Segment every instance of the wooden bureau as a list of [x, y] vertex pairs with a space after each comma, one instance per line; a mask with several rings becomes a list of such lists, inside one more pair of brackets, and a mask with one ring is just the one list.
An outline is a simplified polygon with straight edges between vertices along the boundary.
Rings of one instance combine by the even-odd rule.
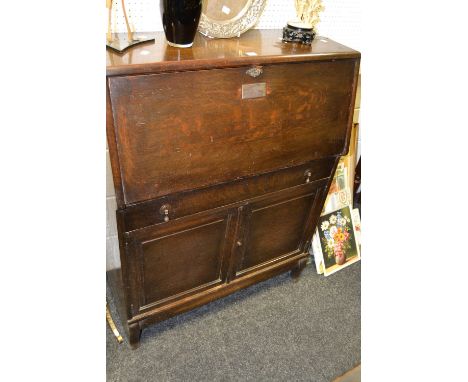
[[132, 347], [138, 346], [142, 328], [194, 308], [288, 270], [296, 277], [306, 264], [310, 242], [338, 159], [348, 150], [360, 58], [360, 53], [328, 39], [318, 37], [311, 46], [282, 43], [280, 30], [251, 30], [238, 39], [210, 40], [198, 34], [192, 49], [176, 49], [166, 44], [162, 33], [155, 33], [155, 42], [133, 48], [123, 56], [107, 51], [107, 136], [118, 209], [116, 213], [121, 258], [112, 262], [107, 278]]

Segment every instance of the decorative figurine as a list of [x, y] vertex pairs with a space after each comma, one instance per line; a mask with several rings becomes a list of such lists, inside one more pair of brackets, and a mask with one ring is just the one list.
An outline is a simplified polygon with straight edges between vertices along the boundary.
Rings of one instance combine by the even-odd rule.
[[106, 37], [106, 47], [119, 53], [122, 53], [129, 48], [135, 45], [140, 44], [145, 42], [154, 41], [154, 38], [148, 38], [145, 36], [135, 36], [129, 23], [128, 19], [125, 5], [124, 0], [121, 0], [122, 8], [125, 20], [127, 31], [127, 36], [117, 34], [113, 35], [112, 30], [112, 4], [113, 0], [106, 0], [106, 6], [108, 9], [108, 27]]
[[283, 41], [288, 42], [296, 42], [308, 45], [310, 45], [316, 33], [315, 27], [320, 20], [319, 13], [324, 10], [324, 6], [322, 4], [322, 0], [295, 0], [297, 19], [288, 22], [286, 27], [283, 28]]

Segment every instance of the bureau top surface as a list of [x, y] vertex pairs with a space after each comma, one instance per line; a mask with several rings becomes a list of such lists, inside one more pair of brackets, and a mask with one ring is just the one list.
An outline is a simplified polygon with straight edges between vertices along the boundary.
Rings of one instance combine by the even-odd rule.
[[181, 49], [172, 47], [167, 44], [163, 32], [143, 33], [136, 33], [137, 36], [155, 37], [153, 42], [144, 43], [131, 48], [122, 54], [106, 49], [107, 61], [107, 76], [152, 73], [179, 70], [190, 70], [239, 66], [243, 65], [309, 61], [360, 57], [360, 53], [325, 37], [317, 36], [310, 46], [292, 43], [286, 43], [282, 41], [282, 30], [278, 29], [270, 30], [257, 30], [253, 29], [243, 34], [240, 38], [222, 39], [211, 39], [197, 33], [194, 43], [192, 48]]

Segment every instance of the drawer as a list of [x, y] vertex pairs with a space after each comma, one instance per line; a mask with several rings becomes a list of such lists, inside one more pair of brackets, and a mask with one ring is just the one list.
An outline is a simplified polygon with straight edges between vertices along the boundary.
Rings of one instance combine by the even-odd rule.
[[235, 181], [190, 192], [182, 192], [159, 198], [153, 201], [136, 204], [118, 212], [122, 215], [124, 223], [123, 230], [127, 232], [148, 226], [164, 222], [165, 215], [164, 210], [168, 209], [168, 216], [170, 220], [177, 219], [211, 209], [240, 202], [263, 195], [307, 183], [307, 179], [311, 183], [321, 179], [320, 183], [326, 183], [331, 176], [336, 158], [326, 158], [306, 164], [246, 179]]
[[[241, 178], [249, 177], [303, 164], [314, 160], [342, 154], [346, 147], [352, 109], [352, 97], [356, 60], [344, 60], [268, 65], [262, 67], [263, 72], [256, 79], [247, 74], [248, 67], [117, 77], [108, 78], [117, 153], [119, 161], [124, 203], [132, 204], [179, 192], [203, 188]], [[243, 85], [260, 84], [266, 95], [256, 98], [243, 98]]]

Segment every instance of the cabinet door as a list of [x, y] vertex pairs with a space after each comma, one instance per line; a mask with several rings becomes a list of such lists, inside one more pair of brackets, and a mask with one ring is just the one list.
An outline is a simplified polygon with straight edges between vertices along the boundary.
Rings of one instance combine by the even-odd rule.
[[313, 233], [322, 204], [325, 185], [323, 181], [296, 187], [253, 201], [243, 208], [241, 238], [237, 243], [238, 250], [236, 254], [237, 264], [235, 278], [271, 265], [287, 258], [306, 252]]
[[219, 209], [213, 211], [175, 220], [133, 231], [128, 234], [128, 244], [127, 253], [130, 267], [134, 275], [132, 288], [133, 313], [137, 314], [150, 308], [197, 293], [225, 282], [232, 244], [232, 232], [238, 212], [234, 209]]

